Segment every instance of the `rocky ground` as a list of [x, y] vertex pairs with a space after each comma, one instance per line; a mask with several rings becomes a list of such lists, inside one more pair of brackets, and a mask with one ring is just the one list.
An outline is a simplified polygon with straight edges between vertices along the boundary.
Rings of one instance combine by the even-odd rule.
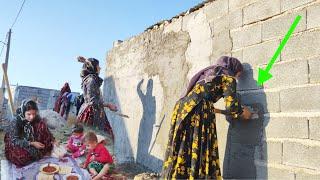
[[[40, 112], [41, 117], [45, 117], [47, 119], [47, 123], [50, 130], [53, 134], [55, 138], [61, 142], [62, 144], [66, 142], [68, 138], [71, 133], [71, 127], [75, 122], [75, 117], [71, 115], [68, 119], [68, 121], [66, 121], [62, 118], [56, 113], [52, 111], [48, 110], [44, 111]], [[115, 179], [123, 179], [123, 178], [140, 180], [147, 179], [156, 179], [158, 175], [151, 173], [145, 173], [147, 172], [151, 172], [144, 167], [138, 164], [132, 163], [127, 163], [125, 164], [117, 164], [116, 172], [117, 173], [113, 175]], [[4, 136], [4, 131], [0, 129], [0, 160], [5, 159], [4, 152], [4, 144], [3, 140]], [[107, 143], [107, 147], [111, 154], [113, 154], [113, 144], [111, 143]], [[98, 134], [105, 134], [102, 132], [100, 132], [95, 129], [94, 130]], [[88, 128], [85, 128], [85, 132], [93, 129]], [[107, 136], [107, 141], [110, 140]], [[0, 123], [4, 123], [5, 125], [5, 122], [0, 122]], [[111, 142], [113, 141], [108, 141]]]

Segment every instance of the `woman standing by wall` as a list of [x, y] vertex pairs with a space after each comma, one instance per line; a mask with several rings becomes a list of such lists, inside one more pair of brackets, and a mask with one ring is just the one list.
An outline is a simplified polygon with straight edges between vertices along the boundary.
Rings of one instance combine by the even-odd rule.
[[82, 70], [80, 75], [82, 79], [81, 87], [83, 91], [84, 102], [81, 106], [78, 115], [78, 120], [82, 123], [87, 124], [85, 125], [96, 127], [100, 129], [106, 131], [114, 138], [114, 135], [110, 124], [105, 113], [104, 108], [106, 107], [113, 111], [117, 111], [117, 107], [110, 103], [104, 103], [100, 88], [103, 82], [103, 79], [99, 77], [100, 70], [99, 61], [94, 58], [89, 58], [87, 59], [79, 55], [78, 60], [79, 62], [83, 63]]
[[169, 139], [163, 166], [162, 177], [166, 179], [222, 179], [219, 162], [218, 147], [214, 107], [214, 103], [223, 97], [226, 105], [226, 109], [234, 119], [242, 118], [246, 119], [250, 119], [251, 114], [248, 108], [240, 106], [236, 94], [236, 79], [240, 76], [243, 69], [242, 65], [238, 59], [230, 57], [224, 56], [218, 60], [217, 64], [203, 69], [192, 78], [186, 91], [177, 102], [174, 109], [171, 121], [171, 126], [169, 134]]

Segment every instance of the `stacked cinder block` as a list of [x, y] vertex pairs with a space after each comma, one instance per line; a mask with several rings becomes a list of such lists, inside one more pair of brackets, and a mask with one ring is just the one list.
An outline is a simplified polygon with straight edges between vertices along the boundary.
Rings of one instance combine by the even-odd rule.
[[[308, 0], [277, 0], [271, 1], [265, 0], [253, 1], [235, 0], [229, 2], [229, 14], [241, 10], [243, 23], [234, 28], [229, 27], [233, 44], [232, 49], [232, 54], [247, 63], [247, 70], [239, 85], [242, 102], [246, 104], [261, 103], [264, 108], [264, 117], [260, 119], [264, 123], [259, 127], [259, 134], [253, 132], [257, 129], [250, 128], [246, 130], [252, 132], [246, 136], [256, 135], [260, 137], [258, 142], [251, 141], [244, 144], [240, 141], [236, 141], [233, 135], [240, 131], [238, 127], [245, 128], [237, 123], [233, 127], [229, 127], [231, 143], [226, 145], [232, 149], [226, 152], [228, 163], [225, 169], [226, 177], [235, 178], [240, 177], [270, 179], [282, 178], [287, 179], [320, 179], [319, 155], [320, 151], [319, 131], [320, 123], [320, 86], [319, 82], [320, 56], [320, 1]], [[291, 38], [286, 45], [279, 58], [270, 72], [273, 76], [271, 80], [265, 83], [264, 87], [257, 87], [256, 83], [258, 67], [265, 67], [275, 51], [297, 15], [303, 16]], [[247, 163], [253, 163], [254, 166], [245, 167]], [[234, 169], [241, 168], [240, 172]], [[250, 154], [254, 149], [254, 155]], [[260, 124], [256, 122], [252, 124]]]
[[[107, 59], [106, 84], [104, 92], [106, 99], [117, 103], [122, 111], [130, 115], [130, 119], [122, 119], [109, 113], [112, 124], [118, 137], [115, 143], [116, 152], [122, 161], [130, 161], [134, 160], [156, 171], [161, 171], [161, 167], [158, 162], [162, 159], [165, 151], [170, 121], [170, 116], [175, 102], [180, 95], [191, 76], [202, 68], [212, 64], [222, 55], [228, 55], [236, 57], [244, 63], [245, 71], [238, 84], [238, 88], [242, 103], [249, 105], [255, 104], [260, 108], [261, 118], [247, 122], [233, 121], [229, 125], [224, 116], [217, 115], [217, 123], [220, 158], [224, 178], [273, 179], [315, 179], [320, 178], [319, 156], [320, 152], [320, 102], [320, 0], [210, 0], [168, 21], [154, 25], [141, 34], [119, 43], [108, 52]], [[275, 51], [297, 15], [302, 15], [302, 19], [270, 72], [274, 76], [262, 88], [256, 85], [258, 67], [265, 67]], [[152, 131], [152, 140], [138, 136], [137, 132]], [[142, 90], [138, 84], [143, 78], [153, 82], [150, 86], [143, 83]], [[146, 128], [148, 119], [153, 120], [155, 126]], [[219, 101], [215, 107], [223, 108], [223, 102]], [[137, 95], [142, 91], [145, 98]]]

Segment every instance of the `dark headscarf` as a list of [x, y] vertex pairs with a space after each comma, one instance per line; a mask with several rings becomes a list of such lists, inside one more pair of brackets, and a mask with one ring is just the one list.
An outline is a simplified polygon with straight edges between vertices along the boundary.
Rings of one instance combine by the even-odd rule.
[[97, 67], [99, 65], [99, 61], [97, 59], [93, 58], [88, 58], [87, 60], [83, 62], [83, 66], [82, 68], [81, 75], [80, 73], [81, 78], [85, 78], [87, 75], [92, 74], [96, 74], [97, 76], [98, 72]]
[[38, 114], [32, 122], [29, 121], [25, 119], [25, 114], [27, 110], [28, 112], [28, 106], [37, 111], [38, 111], [37, 103], [32, 100], [26, 99], [28, 100], [23, 100], [21, 106], [17, 109], [16, 114], [16, 127], [18, 131], [19, 136], [21, 137], [23, 136], [30, 140], [34, 139], [33, 135], [34, 131], [32, 125], [34, 123], [38, 123], [36, 122], [40, 121], [40, 117]]
[[68, 83], [66, 82], [63, 87], [62, 87], [60, 91], [60, 95], [62, 95], [66, 92], [69, 92], [70, 94], [71, 90], [71, 89]]
[[192, 89], [195, 85], [198, 82], [202, 80], [210, 81], [216, 76], [222, 75], [223, 74], [231, 76], [234, 76], [239, 72], [243, 71], [243, 67], [241, 63], [237, 58], [225, 56], [221, 56], [218, 60], [216, 64], [203, 69], [196, 74], [192, 77], [186, 90], [181, 97], [182, 98], [188, 95], [188, 94]]
[[54, 110], [55, 111], [58, 113], [60, 112], [61, 104], [62, 104], [63, 96], [65, 93], [71, 93], [71, 91], [70, 87], [68, 83], [65, 83], [63, 87], [61, 88], [60, 93], [60, 94], [57, 99], [55, 103]]
[[99, 65], [99, 61], [97, 59], [93, 58], [89, 58], [83, 61], [78, 60], [78, 61], [83, 63], [83, 65], [82, 70], [80, 75], [82, 79], [82, 82], [81, 87], [83, 87], [83, 84], [84, 82], [90, 74], [94, 79], [98, 83], [99, 87], [102, 85], [103, 81], [103, 79], [98, 76], [98, 71], [97, 66]]

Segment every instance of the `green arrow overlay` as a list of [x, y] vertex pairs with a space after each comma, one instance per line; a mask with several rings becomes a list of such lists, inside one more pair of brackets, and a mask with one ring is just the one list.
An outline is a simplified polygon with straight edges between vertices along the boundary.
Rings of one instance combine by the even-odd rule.
[[281, 42], [278, 48], [272, 57], [265, 70], [261, 68], [258, 69], [258, 83], [257, 81], [258, 86], [262, 86], [264, 82], [272, 78], [272, 76], [269, 72], [271, 69], [276, 60], [280, 54], [280, 53], [283, 49], [288, 40], [298, 24], [301, 18], [301, 17], [299, 14], [295, 19], [291, 26], [289, 30], [282, 41]]

